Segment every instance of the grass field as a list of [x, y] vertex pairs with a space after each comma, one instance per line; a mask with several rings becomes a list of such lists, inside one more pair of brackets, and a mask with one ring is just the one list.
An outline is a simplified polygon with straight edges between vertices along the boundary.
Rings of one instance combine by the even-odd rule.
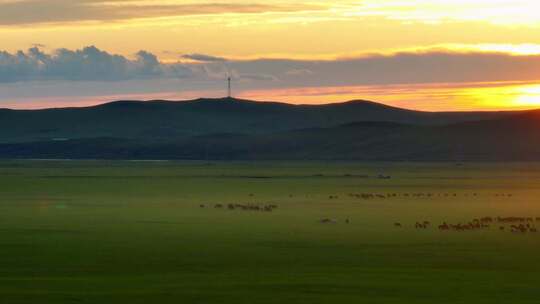
[[[540, 281], [540, 233], [517, 234], [499, 230], [497, 225], [485, 230], [462, 232], [439, 232], [436, 226], [444, 221], [458, 223], [485, 216], [540, 216], [540, 163], [496, 164], [383, 164], [300, 162], [215, 163], [189, 162], [3, 161], [0, 165], [0, 303], [325, 303], [539, 303], [538, 288]], [[212, 208], [217, 203], [225, 205], [232, 203], [274, 204], [278, 207], [273, 213]], [[349, 193], [397, 194], [394, 198], [361, 199]], [[416, 221], [430, 220], [434, 227], [426, 230], [413, 229]], [[335, 224], [321, 224], [323, 218], [337, 220]], [[431, 193], [431, 197], [416, 197], [413, 193]], [[390, 175], [392, 179], [378, 179], [378, 174]], [[403, 224], [402, 228], [394, 227], [395, 221]]]

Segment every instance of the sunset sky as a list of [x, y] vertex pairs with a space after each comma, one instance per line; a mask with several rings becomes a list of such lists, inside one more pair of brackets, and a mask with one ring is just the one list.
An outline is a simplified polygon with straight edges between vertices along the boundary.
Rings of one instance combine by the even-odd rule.
[[222, 1], [162, 0], [0, 0], [0, 107], [17, 108], [36, 108], [89, 105], [120, 99], [182, 99], [225, 96], [225, 78], [232, 74], [235, 97], [296, 103], [323, 103], [367, 99], [397, 106], [431, 111], [448, 110], [482, 110], [540, 108], [540, 2], [533, 0], [437, 0], [291, 1], [275, 0], [257, 1], [235, 0]]

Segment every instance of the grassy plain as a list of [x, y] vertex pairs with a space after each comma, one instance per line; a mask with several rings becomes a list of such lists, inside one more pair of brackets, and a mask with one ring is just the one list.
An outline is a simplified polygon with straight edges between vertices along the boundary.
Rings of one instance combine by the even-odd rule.
[[[514, 234], [493, 229], [473, 232], [440, 232], [435, 229], [416, 231], [413, 224], [419, 220], [462, 222], [481, 216], [540, 216], [540, 163], [495, 164], [388, 163], [260, 162], [208, 163], [200, 162], [17, 161], [1, 161], [0, 166], [0, 303], [347, 303], [538, 303], [538, 287], [540, 283], [540, 234]], [[271, 213], [208, 208], [215, 204], [242, 203], [277, 204], [279, 208]], [[368, 199], [349, 197], [349, 193], [396, 193], [397, 197]], [[412, 193], [433, 193], [432, 197], [404, 196]], [[336, 219], [338, 224], [320, 224], [322, 218]], [[392, 176], [389, 180], [375, 178], [380, 173]], [[393, 227], [394, 222], [403, 223], [403, 228]]]

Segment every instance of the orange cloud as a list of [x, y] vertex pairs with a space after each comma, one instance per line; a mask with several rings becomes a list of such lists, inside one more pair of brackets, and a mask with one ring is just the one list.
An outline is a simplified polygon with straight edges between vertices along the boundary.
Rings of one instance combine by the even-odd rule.
[[273, 12], [292, 12], [318, 10], [326, 9], [325, 6], [308, 3], [253, 3], [249, 2], [239, 3], [218, 2], [210, 3], [187, 3], [164, 1], [146, 1], [120, 0], [114, 1], [92, 0], [75, 1], [71, 0], [21, 0], [19, 1], [0, 1], [0, 25], [16, 25], [46, 23], [68, 23], [88, 21], [115, 21], [145, 18], [155, 18], [181, 16], [214, 15], [225, 14], [255, 14]]

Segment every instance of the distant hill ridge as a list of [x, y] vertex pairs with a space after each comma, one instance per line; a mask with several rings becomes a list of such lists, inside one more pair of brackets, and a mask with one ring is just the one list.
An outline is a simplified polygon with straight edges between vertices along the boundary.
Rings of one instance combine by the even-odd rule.
[[178, 102], [161, 100], [147, 101], [118, 101], [90, 107], [76, 108], [64, 108], [37, 110], [5, 110], [0, 113], [0, 142], [28, 142], [53, 138], [86, 138], [103, 137], [168, 139], [172, 137], [190, 136], [221, 132], [250, 134], [257, 133], [270, 133], [304, 128], [327, 127], [362, 121], [379, 121], [426, 125], [438, 125], [468, 121], [492, 119], [510, 114], [510, 112], [472, 112], [452, 113], [448, 112], [434, 113], [414, 111], [392, 107], [372, 102], [359, 100], [342, 103], [319, 105], [296, 105], [273, 102], [259, 102], [228, 98], [220, 99], [200, 99]]
[[364, 160], [540, 160], [540, 111], [496, 112], [423, 112], [398, 108], [362, 100], [320, 105], [296, 105], [274, 102], [264, 102], [227, 98], [215, 99], [199, 99], [179, 102], [162, 100], [144, 101], [118, 101], [89, 107], [34, 110], [0, 110], [0, 158], [102, 158], [125, 159], [339, 159]]

